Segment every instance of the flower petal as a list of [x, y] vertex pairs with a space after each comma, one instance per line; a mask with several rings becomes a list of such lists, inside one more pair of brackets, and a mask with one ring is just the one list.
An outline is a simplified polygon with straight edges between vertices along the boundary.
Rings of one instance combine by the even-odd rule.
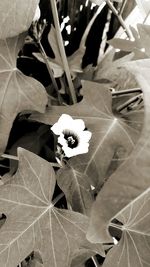
[[63, 131], [64, 130], [68, 128], [70, 126], [71, 128], [71, 124], [72, 125], [74, 121], [71, 116], [66, 114], [62, 114], [58, 121], [58, 122], [55, 123], [51, 128], [51, 129], [56, 135], [60, 135]]
[[62, 114], [58, 121], [58, 123], [63, 124], [65, 124], [69, 122], [73, 122], [74, 120], [73, 119], [70, 115], [66, 114]]
[[60, 128], [58, 123], [56, 123], [51, 127], [51, 131], [52, 130], [54, 134], [59, 135], [60, 135], [62, 131], [61, 128]]
[[68, 147], [64, 147], [64, 145], [62, 148], [67, 158], [68, 157], [69, 158], [76, 155], [77, 154], [73, 151], [75, 150]]
[[89, 131], [82, 131], [79, 136], [80, 138], [80, 142], [83, 143], [89, 142], [90, 138], [91, 140], [92, 133]]
[[58, 138], [58, 143], [62, 145], [63, 146], [68, 147], [68, 145], [67, 141], [64, 137], [64, 134], [61, 134]]
[[81, 119], [77, 119], [75, 120], [74, 121], [74, 126], [77, 131], [80, 130], [78, 131], [83, 131], [85, 128], [85, 124], [83, 120]]
[[[58, 143], [62, 146], [62, 150], [63, 150], [65, 154], [68, 158], [74, 156], [81, 154], [87, 153], [88, 152], [89, 144], [90, 143], [88, 143], [91, 138], [92, 134], [90, 131], [84, 130], [85, 128], [85, 124], [83, 120], [81, 119], [73, 119], [70, 115], [66, 114], [62, 114], [58, 121], [51, 127], [51, 130], [57, 135], [59, 135], [58, 139]], [[69, 143], [69, 137], [70, 139], [72, 135], [73, 140], [75, 140], [75, 136], [78, 140], [76, 146], [72, 147], [74, 146], [71, 147]], [[68, 139], [66, 141], [66, 138], [68, 135]]]
[[33, 17], [33, 22], [38, 21], [41, 15], [41, 11], [40, 10], [39, 5], [38, 5], [35, 12], [34, 19]]
[[89, 144], [87, 143], [85, 143], [85, 144], [72, 149], [73, 148], [69, 148], [69, 147], [64, 145], [62, 148], [66, 156], [69, 157], [75, 156], [81, 154], [87, 153], [88, 151]]

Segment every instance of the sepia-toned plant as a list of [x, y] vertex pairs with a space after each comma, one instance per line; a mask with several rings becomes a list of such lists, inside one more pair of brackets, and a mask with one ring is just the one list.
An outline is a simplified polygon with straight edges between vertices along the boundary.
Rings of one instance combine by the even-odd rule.
[[[77, 0], [73, 1], [63, 0], [13, 0], [0, 1], [0, 141], [0, 267], [118, 267], [148, 267], [150, 263], [150, 106], [150, 25], [149, 21], [150, 5], [146, 0], [129, 1], [125, 0]], [[135, 27], [136, 14], [140, 14], [141, 21]]]

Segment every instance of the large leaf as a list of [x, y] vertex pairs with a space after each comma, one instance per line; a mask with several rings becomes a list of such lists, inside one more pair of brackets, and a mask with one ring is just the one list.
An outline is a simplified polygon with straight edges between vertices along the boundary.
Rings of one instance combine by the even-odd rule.
[[[132, 202], [115, 216], [122, 224], [119, 228], [122, 232], [122, 237], [118, 244], [111, 249], [108, 253], [105, 261], [103, 267], [124, 267], [128, 266], [145, 267], [149, 266], [150, 262], [150, 229], [149, 225], [150, 221], [150, 188]], [[116, 224], [114, 227], [118, 227]]]
[[127, 40], [116, 38], [113, 39], [109, 41], [109, 45], [110, 44], [115, 48], [121, 49], [121, 50], [130, 52], [134, 52], [134, 59], [140, 59], [150, 57], [150, 49], [149, 45], [150, 39], [150, 25], [138, 24], [137, 25], [137, 30], [132, 27], [131, 26], [131, 31], [134, 38], [134, 40]]
[[128, 158], [118, 169], [110, 178], [105, 184], [98, 196], [94, 204], [92, 209], [91, 220], [89, 229], [88, 234], [88, 238], [93, 241], [97, 242], [97, 240], [106, 242], [111, 239], [108, 233], [107, 227], [112, 217], [126, 205], [136, 197], [150, 186], [150, 179], [149, 175], [150, 171], [150, 111], [150, 77], [149, 73], [150, 69], [150, 59], [141, 60], [130, 63], [126, 66], [135, 74], [138, 81], [143, 90], [144, 94], [145, 114], [144, 124], [142, 133], [140, 138], [135, 148]]
[[31, 24], [32, 21], [36, 10], [36, 8], [39, 2], [39, 0], [25, 0], [27, 1], [21, 0], [14, 0], [12, 1], [10, 0], [0, 1], [0, 12], [1, 10], [0, 23], [1, 27], [0, 28], [0, 39], [3, 39], [15, 36], [27, 30]]
[[92, 132], [92, 138], [90, 142], [90, 148], [88, 153], [83, 155], [77, 156], [70, 160], [70, 163], [73, 169], [85, 175], [91, 176], [91, 184], [96, 187], [101, 186], [107, 177], [107, 173], [108, 167], [110, 172], [114, 170], [114, 169], [109, 168], [113, 159], [113, 168], [115, 168], [120, 164], [123, 159], [127, 157], [130, 151], [134, 148], [134, 144], [137, 139], [138, 133], [124, 122], [113, 115], [111, 110], [112, 100], [111, 94], [109, 90], [103, 85], [91, 82], [85, 81], [83, 84], [83, 99], [80, 103], [67, 107], [54, 106], [47, 110], [47, 111], [44, 115], [36, 114], [31, 117], [31, 118], [39, 121], [46, 124], [54, 124], [58, 119], [62, 113], [70, 114], [72, 117], [77, 118], [83, 119], [87, 128]]
[[90, 182], [87, 176], [75, 170], [71, 167], [65, 167], [65, 169], [60, 169], [57, 175], [57, 181], [59, 186], [65, 194], [69, 203], [70, 203], [73, 210], [76, 211], [86, 214], [88, 214], [90, 210], [93, 201]]
[[14, 267], [25, 258], [33, 251], [39, 250], [43, 261], [44, 267], [55, 267], [60, 266], [65, 267], [69, 266], [73, 254], [75, 250], [83, 247], [95, 250], [95, 252], [104, 254], [103, 250], [101, 245], [92, 245], [86, 240], [85, 236], [88, 224], [88, 220], [86, 216], [67, 210], [56, 209], [51, 202], [55, 185], [55, 176], [54, 171], [49, 163], [36, 155], [21, 148], [18, 149], [19, 167], [13, 178], [0, 188], [0, 211], [5, 214], [7, 218], [0, 230], [0, 266]]
[[73, 259], [71, 263], [71, 267], [85, 267], [85, 261], [89, 259], [91, 257], [95, 255], [94, 252], [88, 249], [84, 249], [86, 248], [75, 251], [74, 256], [73, 254]]
[[110, 87], [121, 89], [125, 89], [129, 88], [136, 87], [136, 83], [134, 78], [133, 75], [122, 66], [125, 62], [131, 61], [134, 55], [135, 54], [131, 53], [118, 59], [114, 60], [115, 52], [114, 48], [113, 50], [112, 48], [104, 57], [101, 61], [96, 70], [94, 74], [94, 80], [100, 83], [104, 83], [102, 82], [108, 83]]
[[0, 40], [0, 124], [1, 128], [0, 137], [0, 152], [2, 153], [5, 149], [11, 128], [14, 120], [18, 113], [27, 110], [32, 111], [30, 110], [35, 110], [39, 112], [44, 112], [47, 101], [47, 95], [44, 87], [39, 82], [34, 79], [30, 77], [25, 76], [20, 70], [16, 68], [16, 61], [17, 55], [19, 51], [22, 46], [24, 39], [24, 34], [16, 37], [4, 40]]

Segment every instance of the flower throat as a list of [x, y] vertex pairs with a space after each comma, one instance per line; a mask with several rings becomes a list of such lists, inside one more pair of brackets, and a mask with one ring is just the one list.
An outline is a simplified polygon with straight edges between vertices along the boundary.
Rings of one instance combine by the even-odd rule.
[[73, 148], [77, 147], [79, 142], [78, 143], [78, 139], [77, 136], [73, 133], [66, 131], [64, 131], [63, 134], [64, 134], [64, 138], [66, 139], [68, 146], [68, 147]]

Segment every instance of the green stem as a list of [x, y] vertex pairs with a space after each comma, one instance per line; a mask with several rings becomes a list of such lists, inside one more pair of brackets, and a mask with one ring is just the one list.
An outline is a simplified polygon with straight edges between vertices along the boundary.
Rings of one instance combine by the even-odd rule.
[[62, 166], [58, 163], [51, 163], [50, 161], [50, 163], [53, 167], [62, 168]]
[[15, 156], [7, 154], [2, 154], [1, 157], [4, 158], [14, 160], [19, 160], [17, 156]]
[[55, 79], [53, 75], [53, 73], [49, 64], [48, 58], [42, 45], [40, 40], [36, 42], [38, 43], [41, 53], [41, 54], [45, 63], [51, 79], [55, 90], [56, 91], [59, 103], [60, 104], [62, 103], [61, 98], [57, 84]]
[[97, 256], [92, 256], [91, 259], [92, 259], [95, 266], [95, 267], [99, 267], [100, 265], [96, 257]]
[[145, 24], [147, 19], [148, 19], [148, 18], [150, 14], [150, 9], [147, 15], [146, 15], [144, 19], [142, 24]]
[[9, 167], [2, 164], [0, 164], [0, 168], [4, 168], [11, 169]]
[[63, 192], [59, 194], [52, 202], [53, 206], [55, 206], [59, 200], [65, 196]]
[[123, 90], [112, 92], [112, 95], [113, 97], [116, 96], [129, 94], [142, 92], [141, 88], [135, 88], [131, 89]]
[[[6, 154], [2, 154], [0, 157], [8, 159], [13, 160], [19, 161], [19, 158], [17, 156]], [[60, 169], [60, 165], [57, 163], [50, 162], [51, 166], [54, 167], [59, 167]]]
[[125, 31], [129, 39], [133, 38], [132, 37], [131, 33], [130, 32], [126, 26], [124, 21], [122, 17], [118, 12], [117, 10], [112, 3], [112, 2], [109, 1], [111, 0], [105, 0], [105, 1], [109, 7], [111, 9], [113, 13], [118, 19], [121, 25]]
[[65, 51], [63, 43], [63, 41], [62, 37], [59, 23], [59, 19], [57, 9], [56, 0], [50, 0], [52, 11], [55, 27], [56, 31], [57, 39], [58, 44], [61, 56], [64, 68], [64, 69], [68, 83], [71, 97], [72, 99], [73, 104], [77, 103], [77, 100], [74, 87], [71, 76], [69, 67], [68, 62]]
[[102, 10], [106, 4], [107, 3], [103, 2], [102, 5], [99, 6], [99, 7], [93, 16], [86, 28], [82, 37], [80, 44], [85, 43], [90, 30], [94, 22], [99, 14]]
[[123, 15], [122, 14], [127, 3], [127, 0], [124, 0], [122, 3], [121, 7], [119, 11], [119, 15]]
[[122, 231], [122, 225], [114, 224], [115, 223], [111, 223], [108, 225], [114, 228], [118, 229]]
[[112, 11], [110, 8], [107, 15], [107, 17], [105, 25], [102, 36], [101, 44], [100, 45], [98, 57], [97, 61], [97, 65], [99, 65], [102, 57], [104, 56], [105, 52], [106, 45], [108, 37], [108, 32], [110, 28], [110, 24], [112, 16]]
[[133, 97], [127, 101], [123, 104], [118, 107], [117, 110], [119, 112], [126, 108], [133, 103], [134, 103], [140, 99], [143, 95], [142, 93], [138, 95]]

